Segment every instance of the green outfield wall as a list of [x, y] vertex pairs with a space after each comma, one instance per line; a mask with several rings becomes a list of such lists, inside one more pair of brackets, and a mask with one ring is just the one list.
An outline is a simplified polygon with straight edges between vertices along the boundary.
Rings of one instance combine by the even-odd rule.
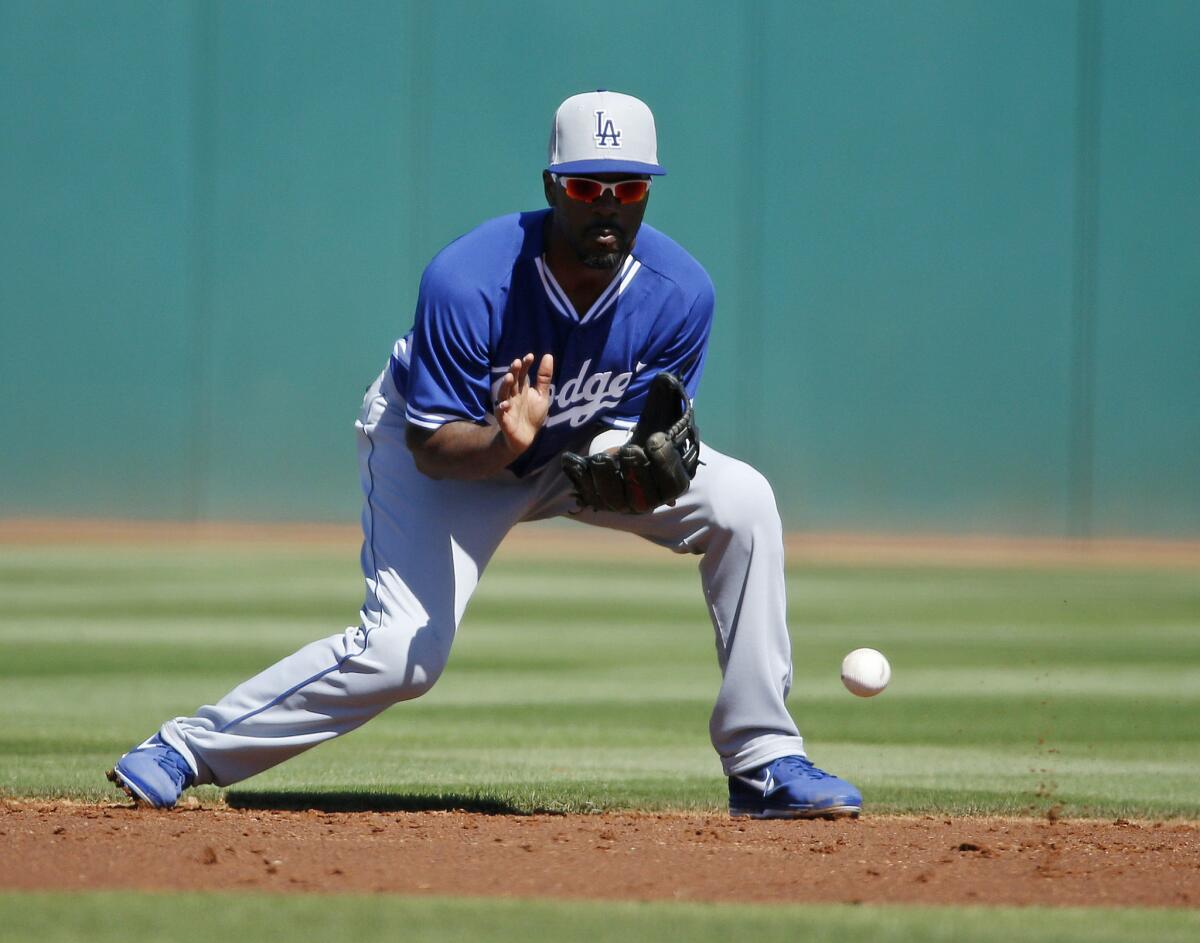
[[0, 0], [0, 514], [352, 520], [358, 500], [352, 421], [363, 391], [409, 324], [420, 270], [437, 248], [485, 218], [538, 205], [549, 118], [562, 97], [598, 86], [633, 92], [655, 108], [667, 178], [655, 189], [648, 218], [700, 258], [716, 282], [719, 310], [698, 412], [708, 441], [758, 464], [774, 482], [790, 528], [1043, 534], [1200, 536], [1200, 2], [609, 2], [601, 6], [538, 2], [216, 2]]

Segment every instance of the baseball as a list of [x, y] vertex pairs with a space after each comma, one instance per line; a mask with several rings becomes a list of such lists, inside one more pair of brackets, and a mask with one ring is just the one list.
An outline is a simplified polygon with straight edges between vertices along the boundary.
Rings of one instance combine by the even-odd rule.
[[869, 648], [859, 648], [846, 655], [842, 662], [841, 677], [844, 686], [853, 694], [860, 697], [872, 697], [882, 692], [887, 686], [891, 677], [891, 667], [886, 657], [879, 651]]
[[632, 434], [631, 430], [623, 429], [611, 429], [597, 435], [589, 444], [587, 454], [592, 454], [610, 449], [618, 449], [628, 441]]

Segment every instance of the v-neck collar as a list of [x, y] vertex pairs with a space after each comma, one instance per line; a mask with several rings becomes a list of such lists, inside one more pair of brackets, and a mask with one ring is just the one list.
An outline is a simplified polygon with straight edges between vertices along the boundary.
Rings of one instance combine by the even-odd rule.
[[626, 288], [640, 269], [641, 263], [631, 255], [627, 256], [620, 269], [609, 284], [586, 312], [580, 317], [566, 293], [558, 283], [549, 267], [545, 262], [544, 255], [540, 255], [533, 259], [548, 298], [557, 311], [565, 317], [583, 324], [600, 317], [615, 304], [616, 299]]

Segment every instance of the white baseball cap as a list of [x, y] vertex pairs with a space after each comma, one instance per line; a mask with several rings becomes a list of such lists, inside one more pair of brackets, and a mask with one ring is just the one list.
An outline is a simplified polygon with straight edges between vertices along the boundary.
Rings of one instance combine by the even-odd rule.
[[664, 175], [667, 171], [658, 164], [654, 117], [645, 103], [631, 96], [604, 89], [572, 96], [564, 101], [556, 111], [549, 142], [548, 171], [558, 174], [630, 173], [644, 175]]

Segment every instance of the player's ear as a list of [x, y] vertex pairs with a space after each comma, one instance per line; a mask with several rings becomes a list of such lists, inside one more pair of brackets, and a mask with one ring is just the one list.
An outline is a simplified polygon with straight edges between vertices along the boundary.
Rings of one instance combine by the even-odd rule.
[[543, 179], [545, 197], [548, 205], [553, 208], [557, 205], [557, 186], [550, 172], [544, 170], [542, 175]]

